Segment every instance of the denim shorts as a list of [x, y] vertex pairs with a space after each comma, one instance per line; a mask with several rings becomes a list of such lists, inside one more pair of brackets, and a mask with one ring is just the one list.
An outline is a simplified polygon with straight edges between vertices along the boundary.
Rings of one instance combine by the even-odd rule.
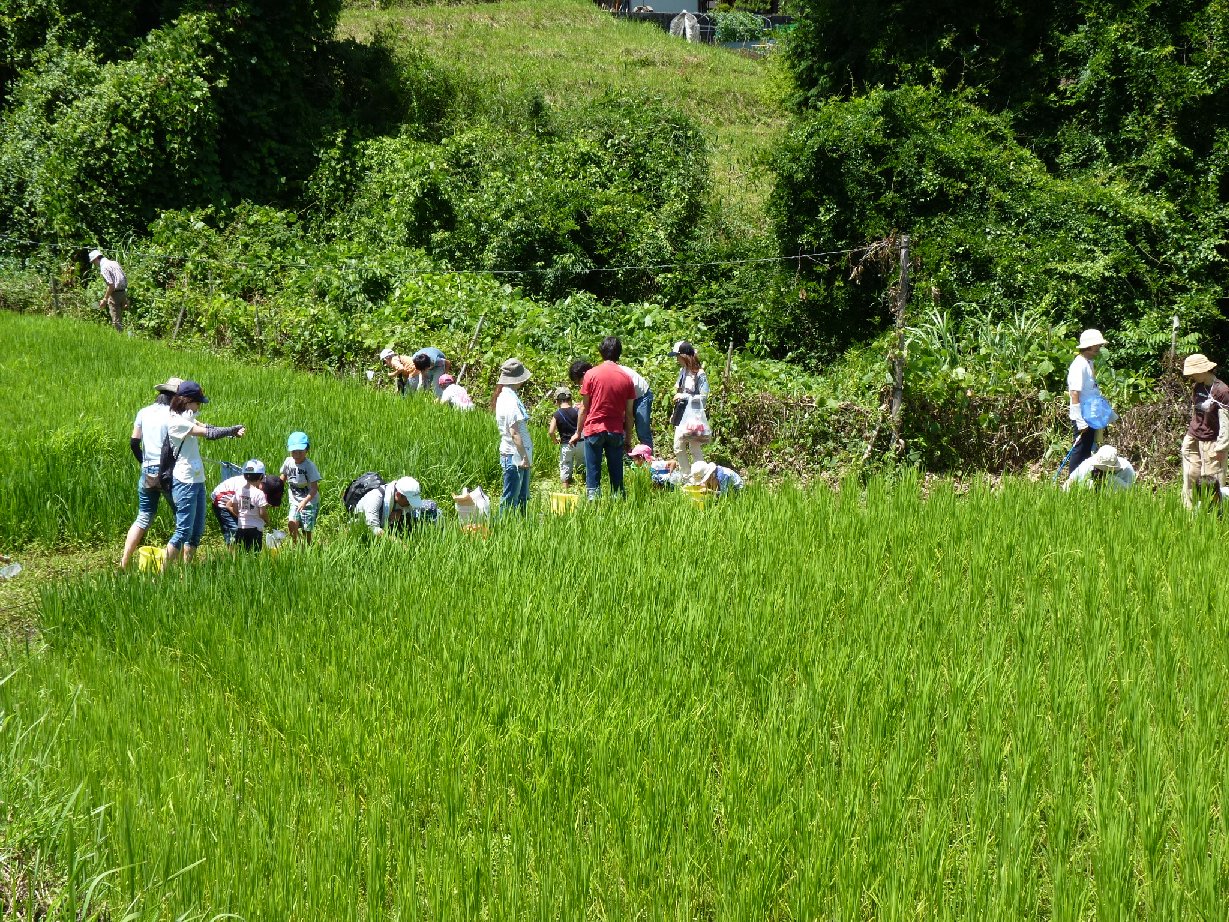
[[[157, 477], [159, 470], [159, 464], [143, 466], [138, 482], [138, 514], [134, 523], [137, 527], [147, 530], [150, 526], [157, 511], [159, 502], [164, 497], [157, 483]], [[168, 504], [174, 513], [174, 503], [168, 500]], [[146, 485], [153, 483], [152, 487]]]

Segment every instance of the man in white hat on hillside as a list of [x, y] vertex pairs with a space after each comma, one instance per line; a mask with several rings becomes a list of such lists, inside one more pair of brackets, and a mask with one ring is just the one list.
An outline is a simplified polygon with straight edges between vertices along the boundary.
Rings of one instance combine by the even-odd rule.
[[1087, 488], [1102, 486], [1114, 489], [1125, 489], [1131, 487], [1136, 479], [1136, 472], [1128, 460], [1120, 456], [1116, 448], [1111, 445], [1101, 445], [1091, 457], [1074, 469], [1062, 488], [1067, 491], [1073, 486], [1081, 486]]
[[1223, 486], [1226, 452], [1229, 448], [1229, 387], [1213, 374], [1218, 365], [1202, 354], [1194, 354], [1185, 359], [1182, 373], [1192, 380], [1191, 422], [1181, 445], [1181, 454], [1183, 465], [1183, 483], [1182, 496], [1185, 507], [1193, 507], [1192, 488], [1204, 478], [1214, 480], [1218, 489]]
[[107, 307], [113, 327], [117, 332], [122, 331], [123, 314], [128, 303], [126, 275], [118, 262], [104, 257], [100, 250], [94, 249], [89, 254], [89, 262], [97, 267], [107, 286], [105, 294], [99, 302], [99, 308]]
[[1068, 461], [1072, 472], [1092, 455], [1096, 442], [1096, 432], [1084, 418], [1081, 404], [1100, 394], [1095, 378], [1094, 361], [1106, 342], [1100, 331], [1095, 329], [1085, 329], [1081, 335], [1077, 349], [1078, 354], [1070, 365], [1067, 380], [1070, 399], [1069, 414], [1074, 442]]

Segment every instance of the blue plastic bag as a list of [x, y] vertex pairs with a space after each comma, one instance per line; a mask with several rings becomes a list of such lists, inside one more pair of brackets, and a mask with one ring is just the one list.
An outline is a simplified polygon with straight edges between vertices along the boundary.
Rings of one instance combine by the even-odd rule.
[[1081, 401], [1081, 413], [1085, 421], [1092, 430], [1101, 430], [1117, 420], [1118, 416], [1106, 399], [1098, 394]]

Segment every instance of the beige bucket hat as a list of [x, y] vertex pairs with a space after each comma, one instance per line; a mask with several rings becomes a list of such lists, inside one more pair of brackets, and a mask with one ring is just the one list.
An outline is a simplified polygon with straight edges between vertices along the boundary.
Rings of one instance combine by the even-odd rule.
[[1192, 375], [1211, 371], [1218, 367], [1216, 363], [1212, 362], [1203, 354], [1197, 353], [1189, 356], [1184, 360], [1183, 371], [1183, 375]]

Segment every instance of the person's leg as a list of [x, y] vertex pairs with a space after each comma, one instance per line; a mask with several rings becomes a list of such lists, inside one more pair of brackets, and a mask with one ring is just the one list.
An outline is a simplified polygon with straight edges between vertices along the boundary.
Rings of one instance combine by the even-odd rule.
[[688, 440], [680, 435], [676, 432], [673, 444], [673, 448], [677, 465], [677, 469], [685, 481], [690, 475], [692, 464], [688, 448]]
[[1188, 434], [1183, 437], [1180, 452], [1183, 472], [1182, 495], [1182, 502], [1187, 509], [1193, 509], [1193, 489], [1194, 485], [1202, 473], [1201, 464], [1201, 458], [1198, 441], [1192, 436]]
[[299, 515], [299, 523], [304, 542], [309, 545], [312, 540], [312, 535], [314, 531], [314, 527], [319, 511], [319, 496], [315, 501], [307, 505]]
[[290, 511], [288, 515], [287, 528], [289, 535], [294, 543], [298, 543], [300, 530], [300, 524], [297, 518], [298, 514], [292, 499]]
[[623, 477], [624, 471], [624, 435], [617, 433], [607, 433], [605, 448], [605, 454], [611, 486], [612, 494], [622, 495], [624, 491]]
[[514, 505], [519, 494], [519, 484], [518, 469], [514, 463], [512, 455], [501, 455], [500, 460], [502, 472], [502, 483], [499, 510], [501, 515], [509, 511]]
[[229, 509], [217, 504], [212, 504], [213, 511], [225, 544], [229, 550], [233, 550], [239, 523]]
[[573, 447], [568, 442], [564, 441], [560, 447], [559, 475], [562, 487], [570, 487], [574, 465], [574, 454]]
[[519, 469], [520, 477], [518, 504], [522, 514], [526, 514], [530, 491], [531, 468]]
[[157, 488], [149, 489], [145, 487], [145, 471], [143, 470], [138, 483], [138, 514], [127, 533], [120, 563], [121, 569], [128, 569], [132, 556], [143, 541], [155, 515], [161, 493]]
[[693, 461], [693, 469], [697, 466], [702, 465], [705, 461], [703, 447], [703, 443], [700, 439], [688, 439], [689, 446]]
[[190, 492], [189, 499], [192, 521], [191, 530], [184, 551], [186, 560], [193, 560], [202, 538], [206, 520], [206, 492], [204, 483], [194, 483]]
[[1072, 453], [1069, 460], [1069, 470], [1074, 471], [1077, 467], [1091, 456], [1095, 447], [1096, 431], [1090, 427], [1086, 427], [1081, 431], [1072, 420], [1072, 432], [1074, 441]]
[[114, 329], [118, 332], [122, 332], [122, 326], [124, 307], [126, 303], [126, 292], [114, 292], [108, 297], [107, 304], [110, 318]]
[[593, 435], [583, 438], [586, 478], [586, 487], [589, 500], [595, 500], [600, 494], [601, 464], [601, 448], [599, 443], [600, 435]]
[[652, 449], [653, 443], [651, 416], [653, 397], [651, 389], [641, 397], [637, 399], [633, 405], [634, 420], [638, 441]]
[[175, 509], [175, 529], [167, 545], [165, 558], [167, 565], [179, 559], [188, 541], [192, 527], [193, 504], [191, 500], [193, 484], [181, 482], [177, 480], [173, 484], [172, 492]]

